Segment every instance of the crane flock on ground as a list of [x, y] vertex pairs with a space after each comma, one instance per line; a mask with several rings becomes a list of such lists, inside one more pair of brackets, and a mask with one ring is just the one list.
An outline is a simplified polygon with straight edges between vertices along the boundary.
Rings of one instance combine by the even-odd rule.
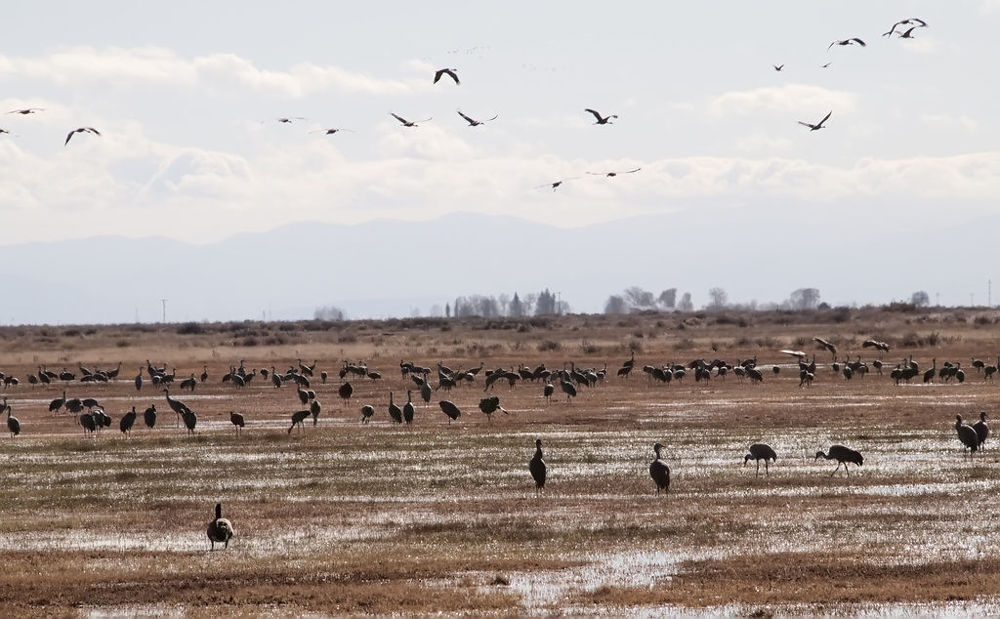
[[[882, 36], [891, 39], [893, 34], [902, 39], [915, 39], [914, 30], [928, 27], [928, 23], [921, 18], [911, 17], [896, 22]], [[449, 82], [444, 77], [450, 78], [456, 87], [461, 84], [457, 68], [443, 67], [434, 71], [432, 84]], [[604, 114], [591, 107], [585, 107], [582, 112], [592, 115], [595, 120], [593, 124], [602, 126], [613, 125], [615, 120], [619, 118], [618, 114]], [[828, 53], [835, 47], [857, 46], [862, 48], [868, 45], [862, 38], [855, 36], [831, 41], [826, 49]], [[84, 134], [103, 135], [96, 129], [87, 125], [72, 129], [66, 136], [63, 146], [67, 146], [75, 134]], [[431, 121], [433, 117], [416, 121], [412, 121], [394, 112], [388, 112], [405, 128], [417, 128], [422, 123]], [[498, 114], [486, 120], [477, 120], [459, 110], [458, 115], [471, 127], [477, 127], [500, 118]], [[808, 127], [811, 133], [825, 127], [824, 123], [832, 116], [832, 110], [816, 124], [799, 120], [798, 124]], [[555, 191], [567, 181], [583, 178], [582, 176], [574, 176], [539, 185], [535, 188], [550, 188]], [[6, 113], [22, 116], [32, 115], [45, 110], [40, 107], [28, 107], [11, 110]], [[282, 116], [275, 119], [279, 124], [290, 125], [297, 121], [305, 121], [309, 119], [299, 116]], [[339, 128], [328, 128], [310, 131], [310, 133], [321, 133], [325, 136], [351, 130]], [[627, 172], [617, 173], [587, 173], [612, 178], [619, 174], [639, 172], [638, 167]], [[771, 65], [774, 71], [781, 72], [785, 69], [785, 63]], [[14, 135], [5, 128], [0, 128], [0, 134]], [[820, 66], [827, 69], [832, 63], [828, 62]]]
[[[400, 408], [391, 389], [386, 407], [389, 423], [409, 426], [419, 422], [420, 415], [414, 400], [414, 386], [424, 406], [430, 404], [435, 392], [438, 396], [438, 406], [450, 424], [466, 419], [453, 398], [469, 405], [477, 404], [489, 424], [497, 411], [506, 415], [517, 413], [502, 406], [500, 394], [472, 397], [462, 393], [483, 384], [482, 393], [532, 384], [541, 386], [540, 397], [550, 406], [557, 387], [569, 406], [584, 391], [598, 388], [607, 380], [631, 381], [637, 364], [634, 351], [609, 378], [607, 363], [600, 367], [578, 367], [573, 361], [551, 370], [546, 365], [486, 368], [484, 362], [474, 367], [452, 369], [439, 361], [434, 368], [403, 360], [399, 362], [400, 380], [406, 384], [406, 403]], [[858, 353], [842, 356], [838, 346], [826, 338], [813, 337], [816, 347], [830, 354], [829, 362], [817, 364], [816, 354], [784, 348], [776, 353], [796, 358], [800, 388], [807, 389], [825, 375], [831, 383], [866, 380], [870, 372], [885, 376], [897, 386], [918, 381], [922, 384], [945, 383], [961, 385], [968, 379], [960, 361], [944, 361], [939, 368], [936, 356], [925, 370], [909, 355], [889, 369], [883, 359], [892, 346], [874, 338], [866, 339], [860, 347], [877, 351], [878, 357], [865, 360]], [[317, 371], [317, 361], [309, 365], [300, 359], [285, 370], [247, 368], [243, 360], [229, 367], [219, 381], [241, 391], [260, 376], [264, 384], [277, 389], [293, 387], [296, 410], [291, 412], [287, 434], [306, 432], [305, 422], [310, 416], [317, 426], [323, 409], [312, 383], [318, 379], [324, 384], [334, 372], [341, 380], [336, 389], [340, 399], [347, 405], [356, 392], [349, 380], [380, 381], [384, 376], [361, 362], [345, 361], [337, 372]], [[94, 437], [113, 424], [98, 398], [69, 396], [70, 387], [116, 382], [123, 365], [90, 369], [78, 364], [76, 373], [64, 367], [58, 373], [43, 365], [25, 378], [29, 389], [60, 385], [62, 394], [48, 402], [48, 413], [70, 413], [87, 437]], [[668, 385], [685, 380], [703, 381], [734, 380], [754, 388], [766, 382], [768, 374], [779, 376], [785, 363], [758, 364], [757, 356], [732, 363], [716, 358], [640, 366], [648, 385]], [[147, 360], [134, 378], [135, 391], [158, 389], [175, 417], [175, 427], [194, 435], [199, 416], [188, 404], [170, 394], [178, 370], [165, 364], [157, 366]], [[979, 411], [977, 423], [968, 426], [960, 414], [956, 416], [955, 432], [968, 458], [984, 448], [989, 435], [986, 411]], [[848, 464], [863, 465], [863, 455], [847, 446], [837, 444], [816, 452], [815, 459], [837, 460], [832, 476], [843, 466], [849, 476]], [[657, 493], [669, 491], [670, 469], [663, 457], [664, 445], [656, 441], [650, 471]], [[767, 477], [770, 463], [776, 463], [779, 454], [768, 444], [752, 443], [744, 457], [744, 465], [754, 459], [757, 477], [763, 460]], [[545, 487], [546, 469], [539, 438], [528, 468], [539, 492]], [[986, 383], [993, 381], [1000, 367], [1000, 355], [993, 364], [974, 357], [968, 365]], [[0, 416], [6, 414], [8, 429], [13, 439], [25, 430], [6, 394], [0, 406]], [[122, 436], [130, 437], [139, 414], [134, 405], [118, 420]], [[206, 364], [197, 378], [193, 372], [178, 384], [193, 392], [210, 378]], [[0, 370], [0, 385], [10, 393], [24, 388], [21, 380]], [[368, 424], [377, 417], [378, 405], [366, 402], [360, 406], [360, 423]], [[229, 419], [238, 436], [251, 423], [243, 413], [231, 411]], [[157, 427], [158, 412], [153, 402], [142, 413], [144, 425], [151, 430]]]

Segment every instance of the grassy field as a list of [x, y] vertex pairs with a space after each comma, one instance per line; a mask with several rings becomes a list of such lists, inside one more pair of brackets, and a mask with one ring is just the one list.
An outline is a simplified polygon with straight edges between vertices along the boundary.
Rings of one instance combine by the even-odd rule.
[[[0, 370], [22, 381], [3, 392], [22, 426], [21, 436], [0, 441], [3, 469], [0, 487], [0, 611], [4, 616], [340, 614], [691, 614], [852, 613], [997, 614], [1000, 610], [1000, 522], [992, 518], [1000, 483], [1000, 452], [991, 444], [971, 458], [964, 455], [953, 425], [956, 412], [974, 422], [980, 409], [1000, 419], [1000, 388], [970, 366], [973, 356], [992, 364], [1000, 350], [996, 314], [984, 311], [904, 312], [831, 310], [814, 314], [706, 314], [452, 322], [418, 319], [386, 322], [76, 327], [9, 327], [0, 329]], [[571, 400], [544, 401], [540, 382], [493, 388], [510, 415], [479, 413], [484, 378], [419, 403], [412, 426], [391, 424], [387, 410], [389, 391], [400, 405], [413, 385], [398, 372], [401, 358], [427, 366], [516, 368], [518, 364], [610, 368], [607, 379]], [[113, 367], [123, 361], [120, 380], [108, 385], [68, 383], [68, 396], [98, 398], [115, 423], [97, 436], [86, 436], [71, 414], [47, 412], [65, 385], [31, 386], [23, 377], [39, 368]], [[317, 423], [288, 433], [291, 412], [301, 408], [292, 385], [276, 389], [259, 376], [242, 390], [219, 380], [231, 365], [284, 370], [301, 359], [331, 373], [331, 380], [311, 384], [324, 408]], [[653, 384], [638, 367], [703, 358], [735, 361], [755, 356], [766, 371], [761, 385], [729, 377]], [[199, 414], [194, 435], [178, 426], [162, 392], [147, 384], [137, 393], [131, 381], [146, 360], [176, 368], [178, 380], [207, 366], [210, 377], [192, 393], [170, 390]], [[860, 343], [870, 335], [892, 343], [884, 371], [848, 381], [829, 370], [830, 354], [812, 345], [813, 335], [834, 341], [844, 357], [878, 358]], [[922, 366], [961, 361], [967, 381], [893, 384], [887, 370], [909, 355]], [[226, 551], [209, 552], [205, 528], [218, 501], [237, 533]], [[381, 381], [357, 380], [349, 403], [337, 397], [343, 361], [363, 361], [383, 374]], [[859, 449], [866, 460], [848, 476], [814, 454], [837, 442]], [[658, 496], [647, 471], [655, 441], [663, 442], [673, 478], [669, 494]], [[770, 442], [779, 455], [767, 477], [742, 464], [750, 442]], [[811, 388], [800, 388], [795, 359], [777, 352], [785, 347], [815, 353], [819, 369]], [[538, 497], [527, 470], [536, 437], [542, 439], [550, 478]], [[117, 420], [134, 405], [141, 414], [130, 438], [117, 431]], [[634, 350], [638, 369], [625, 381], [614, 372]], [[156, 430], [142, 425], [141, 411], [154, 402], [160, 414]], [[450, 425], [437, 400], [453, 400], [464, 413]], [[238, 437], [229, 421], [230, 410], [245, 414], [248, 426]], [[362, 404], [376, 406], [371, 424], [359, 423]]]

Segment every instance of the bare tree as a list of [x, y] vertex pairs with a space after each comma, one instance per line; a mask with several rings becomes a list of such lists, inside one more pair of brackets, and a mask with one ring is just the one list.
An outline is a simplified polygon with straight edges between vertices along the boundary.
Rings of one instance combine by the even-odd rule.
[[623, 297], [619, 295], [611, 295], [605, 303], [604, 314], [623, 314], [628, 313], [628, 305]]
[[689, 292], [685, 292], [682, 296], [680, 301], [677, 305], [677, 310], [684, 312], [691, 312], [694, 308], [693, 303], [691, 299], [691, 295]]
[[715, 287], [708, 290], [709, 300], [708, 308], [712, 310], [720, 310], [725, 308], [727, 304], [728, 296], [725, 290], [719, 287]]
[[674, 309], [676, 302], [677, 288], [670, 288], [661, 292], [658, 298], [658, 303], [667, 309]]
[[525, 315], [524, 306], [517, 293], [515, 292], [510, 302], [509, 306], [508, 315], [512, 317], [521, 317]]
[[929, 306], [930, 301], [928, 293], [922, 290], [915, 292], [911, 295], [911, 304], [917, 307], [924, 307]]
[[792, 292], [788, 302], [791, 309], [798, 310], [812, 310], [817, 308], [820, 298], [820, 293], [818, 289], [812, 288], [801, 288]]
[[314, 313], [314, 318], [318, 320], [344, 320], [345, 315], [342, 309], [331, 305], [317, 308]]

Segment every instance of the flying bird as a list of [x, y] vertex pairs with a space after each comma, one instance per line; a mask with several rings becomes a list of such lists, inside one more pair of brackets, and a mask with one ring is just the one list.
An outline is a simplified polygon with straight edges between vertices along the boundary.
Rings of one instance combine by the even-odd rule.
[[[909, 18], [902, 20], [895, 23], [888, 32], [882, 34], [882, 36], [891, 36], [897, 27], [914, 24], [914, 27], [928, 27], [927, 23], [923, 20], [919, 18]], [[913, 38], [907, 35], [902, 38]]]
[[619, 117], [616, 115], [603, 116], [594, 109], [586, 108], [585, 111], [591, 113], [596, 118], [596, 122], [593, 124], [603, 125], [608, 124], [612, 124], [610, 119], [616, 119]]
[[917, 27], [915, 26], [914, 26], [901, 33], [897, 33], [899, 38], [910, 38], [910, 39], [914, 38], [911, 33]]
[[821, 64], [821, 68], [828, 68], [832, 63], [830, 62], [828, 62], [822, 65]]
[[610, 178], [614, 177], [620, 174], [629, 174], [637, 172], [641, 170], [641, 167], [630, 170], [618, 172], [617, 171], [603, 172], [587, 172], [587, 174], [603, 176]]
[[779, 72], [783, 70], [784, 64], [780, 64], [782, 65], [772, 65], [775, 71]]
[[354, 132], [350, 129], [336, 128], [328, 128], [326, 129], [320, 129], [309, 132], [312, 133], [322, 133], [325, 135], [332, 135], [338, 132], [345, 131], [350, 132]]
[[857, 44], [865, 48], [866, 44], [862, 39], [855, 37], [843, 40], [837, 40], [832, 42], [828, 47], [828, 51], [835, 45], [842, 46], [853, 45]]
[[562, 179], [554, 182], [541, 185], [535, 187], [535, 189], [546, 188], [551, 187], [553, 191], [559, 188], [563, 183], [572, 180], [576, 180], [582, 177], [572, 177], [570, 178]]
[[416, 123], [421, 122], [427, 122], [433, 119], [430, 117], [420, 121], [412, 122], [414, 121], [409, 121], [404, 118], [400, 116], [390, 112], [390, 115], [399, 121], [403, 126], [408, 127], [415, 127], [420, 126]]
[[12, 135], [8, 130], [1, 128], [0, 129], [0, 134], [5, 134]]
[[831, 110], [819, 123], [813, 124], [801, 121], [798, 121], [799, 124], [809, 127], [811, 131], [815, 131], [823, 128], [824, 123], [829, 119], [832, 114]]
[[277, 122], [282, 123], [289, 124], [296, 120], [306, 120], [306, 117], [299, 117], [284, 117], [276, 118]]
[[822, 347], [829, 351], [832, 355], [836, 356], [837, 350], [836, 346], [832, 343], [822, 338], [817, 337], [813, 337], [812, 340], [816, 342]]
[[465, 121], [469, 123], [469, 126], [475, 127], [484, 124], [485, 122], [489, 122], [498, 118], [498, 114], [491, 118], [483, 121], [479, 121], [472, 118], [466, 115], [459, 110], [457, 112]]
[[434, 78], [433, 83], [437, 83], [444, 74], [452, 78], [456, 84], [460, 84], [460, 81], [457, 75], [457, 69], [447, 68], [436, 70]]
[[91, 127], [81, 127], [71, 131], [68, 133], [64, 143], [65, 147], [73, 136], [73, 135], [77, 133], [89, 132], [99, 136], [101, 135], [99, 131]]
[[13, 114], [15, 113], [23, 115], [32, 114], [38, 111], [44, 111], [44, 108], [25, 108], [23, 109], [17, 109], [9, 111], [8, 114]]

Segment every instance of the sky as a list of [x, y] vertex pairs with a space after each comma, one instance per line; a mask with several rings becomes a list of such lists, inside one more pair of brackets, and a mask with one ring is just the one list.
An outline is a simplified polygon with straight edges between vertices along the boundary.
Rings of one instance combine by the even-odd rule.
[[[509, 215], [560, 227], [583, 226], [622, 218], [699, 209], [752, 209], [777, 202], [789, 209], [839, 209], [863, 226], [871, 204], [901, 220], [939, 218], [960, 223], [993, 212], [1000, 189], [1000, 132], [994, 111], [1000, 85], [992, 76], [999, 53], [1000, 0], [801, 2], [511, 2], [495, 5], [460, 2], [212, 2], [16, 2], [4, 8], [4, 43], [0, 50], [0, 111], [44, 107], [34, 115], [0, 114], [0, 186], [1, 245], [116, 235], [136, 238], [154, 235], [202, 244], [298, 222], [359, 223], [375, 220], [428, 220], [459, 212]], [[879, 35], [908, 16], [928, 21], [910, 40]], [[462, 84], [431, 82], [436, 68], [456, 68]], [[595, 125], [587, 107], [618, 116], [610, 125]], [[860, 36], [868, 45], [827, 48], [831, 41]], [[499, 117], [479, 127], [468, 127], [455, 111], [480, 119]], [[823, 130], [811, 132], [796, 121], [816, 122], [833, 111]], [[80, 133], [64, 146], [68, 130], [94, 126], [102, 135]], [[746, 233], [720, 223], [718, 238]], [[389, 112], [420, 122], [404, 128]], [[602, 173], [642, 170], [609, 178]]]

